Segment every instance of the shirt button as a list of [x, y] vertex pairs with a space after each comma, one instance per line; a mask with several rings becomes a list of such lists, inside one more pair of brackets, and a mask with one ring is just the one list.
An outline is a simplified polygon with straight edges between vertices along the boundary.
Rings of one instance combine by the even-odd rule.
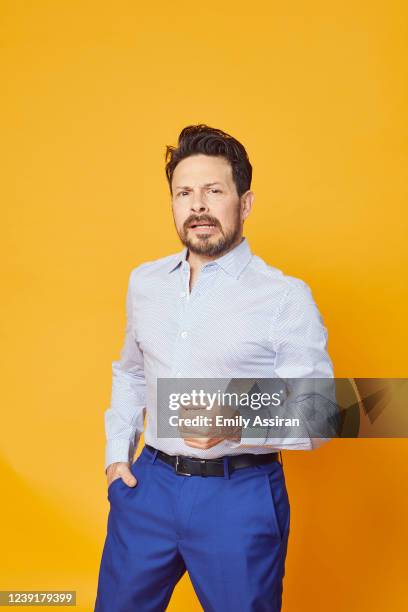
[[180, 297], [183, 298], [187, 296], [185, 295], [187, 295], [185, 291], [184, 291], [180, 293]]
[[183, 331], [181, 334], [181, 338], [185, 339], [186, 338], [188, 334], [187, 331]]
[[182, 375], [182, 374], [180, 371], [176, 373], [176, 377], [181, 377]]

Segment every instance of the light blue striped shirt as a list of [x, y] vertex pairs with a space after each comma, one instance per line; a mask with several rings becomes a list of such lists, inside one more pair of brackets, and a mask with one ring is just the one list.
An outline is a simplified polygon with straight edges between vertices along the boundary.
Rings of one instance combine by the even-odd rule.
[[203, 265], [190, 294], [190, 265], [186, 259], [187, 247], [178, 253], [139, 265], [130, 272], [126, 302], [127, 321], [124, 341], [119, 360], [112, 362], [112, 391], [110, 407], [105, 411], [106, 452], [105, 467], [114, 462], [132, 460], [140, 435], [144, 431], [145, 442], [170, 454], [180, 454], [204, 458], [212, 458], [245, 452], [260, 453], [284, 449], [312, 450], [313, 444], [309, 438], [259, 438], [251, 441], [251, 448], [229, 439], [209, 449], [203, 450], [190, 447], [180, 438], [169, 439], [157, 437], [157, 378], [301, 378], [333, 378], [333, 365], [327, 351], [327, 331], [308, 285], [302, 280], [285, 274], [251, 252], [247, 239], [243, 238], [240, 244], [221, 257]]

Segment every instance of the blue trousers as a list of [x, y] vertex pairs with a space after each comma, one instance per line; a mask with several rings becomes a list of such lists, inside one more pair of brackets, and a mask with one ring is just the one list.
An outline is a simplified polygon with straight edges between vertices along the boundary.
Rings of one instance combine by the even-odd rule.
[[282, 588], [290, 522], [290, 509], [282, 464], [277, 461], [267, 465], [244, 468], [229, 473], [224, 459], [224, 477], [185, 476], [176, 474], [173, 468], [156, 457], [157, 451], [153, 453], [145, 447], [130, 469], [139, 481], [135, 488], [129, 487], [120, 479], [115, 479], [108, 489], [109, 511], [106, 537], [102, 554], [94, 612], [160, 612], [166, 609], [176, 584], [187, 570], [197, 596], [205, 612], [277, 612], [281, 610]]

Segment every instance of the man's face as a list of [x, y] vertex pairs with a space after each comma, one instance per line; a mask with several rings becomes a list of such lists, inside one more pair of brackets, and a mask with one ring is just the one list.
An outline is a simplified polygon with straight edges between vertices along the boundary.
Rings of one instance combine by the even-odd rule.
[[251, 199], [252, 192], [245, 192], [251, 196], [239, 198], [232, 175], [232, 167], [225, 158], [198, 154], [184, 159], [178, 163], [174, 171], [172, 181], [172, 207], [175, 226], [181, 241], [191, 252], [201, 255], [218, 257], [240, 241], [242, 235], [243, 221], [249, 212], [246, 200]]

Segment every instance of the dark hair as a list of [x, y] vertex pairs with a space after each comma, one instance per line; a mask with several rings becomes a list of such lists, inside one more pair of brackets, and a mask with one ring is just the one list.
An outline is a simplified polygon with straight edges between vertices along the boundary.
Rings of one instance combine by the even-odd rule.
[[167, 145], [165, 157], [166, 163], [165, 170], [171, 193], [172, 189], [171, 184], [174, 171], [178, 163], [182, 160], [192, 155], [201, 154], [223, 157], [229, 162], [232, 168], [232, 175], [239, 197], [251, 187], [252, 171], [252, 167], [245, 149], [243, 145], [236, 139], [221, 130], [203, 124], [186, 126], [179, 134], [177, 147]]

